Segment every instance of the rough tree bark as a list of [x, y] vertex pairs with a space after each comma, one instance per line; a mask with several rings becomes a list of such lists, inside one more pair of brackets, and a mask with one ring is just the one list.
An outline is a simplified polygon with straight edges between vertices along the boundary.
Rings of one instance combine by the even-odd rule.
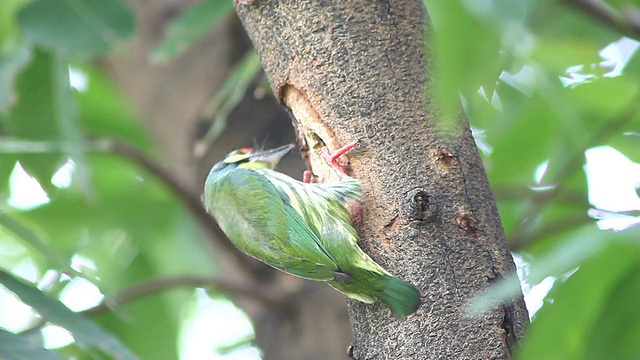
[[428, 16], [421, 1], [283, 0], [237, 1], [236, 10], [259, 55], [278, 99], [289, 110], [308, 164], [323, 181], [332, 175], [319, 157], [321, 147], [327, 145], [331, 151], [354, 139], [361, 139], [360, 149], [349, 155], [354, 176], [363, 181], [365, 216], [360, 230], [365, 251], [392, 273], [417, 285], [423, 295], [423, 304], [417, 313], [404, 319], [393, 319], [383, 304], [367, 305], [350, 300], [349, 311], [354, 337], [349, 353], [353, 359], [429, 359], [434, 358], [479, 359], [510, 358], [528, 320], [522, 297], [477, 317], [468, 317], [465, 306], [472, 296], [486, 289], [493, 280], [514, 274], [515, 269], [487, 179], [468, 125], [464, 120], [453, 136], [445, 136], [437, 131], [434, 105], [424, 93], [430, 79], [423, 41], [428, 25]]

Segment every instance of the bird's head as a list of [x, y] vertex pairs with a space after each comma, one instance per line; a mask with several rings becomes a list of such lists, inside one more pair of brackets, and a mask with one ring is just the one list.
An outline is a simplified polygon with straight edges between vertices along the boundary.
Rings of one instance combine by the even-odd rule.
[[267, 150], [255, 150], [252, 148], [244, 148], [233, 150], [226, 155], [225, 159], [216, 164], [212, 170], [212, 172], [216, 170], [239, 168], [265, 168], [272, 169], [276, 167], [280, 160], [294, 148], [293, 143], [276, 148]]

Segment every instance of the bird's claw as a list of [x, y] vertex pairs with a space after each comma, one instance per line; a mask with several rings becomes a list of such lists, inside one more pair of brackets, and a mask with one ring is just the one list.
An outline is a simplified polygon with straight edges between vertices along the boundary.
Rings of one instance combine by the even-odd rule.
[[323, 158], [341, 180], [345, 177], [349, 177], [344, 171], [342, 166], [338, 163], [337, 159], [351, 150], [359, 143], [359, 139], [347, 144], [337, 150], [332, 154], [330, 154], [328, 149], [326, 146], [321, 149]]
[[317, 181], [314, 174], [310, 171], [309, 170], [305, 170], [303, 173], [303, 182], [306, 183], [316, 183]]

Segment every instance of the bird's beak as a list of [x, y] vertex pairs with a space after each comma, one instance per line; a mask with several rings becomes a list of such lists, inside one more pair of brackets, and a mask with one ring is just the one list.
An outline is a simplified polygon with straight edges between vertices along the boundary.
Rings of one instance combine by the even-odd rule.
[[289, 153], [295, 146], [293, 144], [289, 144], [280, 147], [268, 150], [257, 151], [251, 154], [250, 159], [251, 162], [260, 162], [268, 164], [271, 169], [275, 168], [275, 167], [283, 157]]

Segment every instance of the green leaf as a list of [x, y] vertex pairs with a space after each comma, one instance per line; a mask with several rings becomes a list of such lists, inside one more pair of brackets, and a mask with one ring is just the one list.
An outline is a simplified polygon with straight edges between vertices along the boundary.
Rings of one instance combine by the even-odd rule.
[[437, 78], [434, 82], [435, 92], [433, 94], [438, 101], [438, 108], [441, 113], [440, 121], [444, 125], [451, 125], [446, 123], [457, 122], [460, 105], [459, 95], [475, 94], [482, 85], [495, 83], [501, 71], [500, 46], [500, 39], [496, 30], [491, 23], [483, 21], [469, 12], [464, 2], [460, 0], [440, 1], [425, 0], [430, 15], [433, 21], [433, 28], [429, 41], [435, 64], [432, 69], [437, 69]]
[[[539, 283], [548, 276], [561, 276], [565, 273], [580, 266], [594, 257], [607, 245], [595, 230], [595, 225], [589, 225], [566, 236], [559, 241], [553, 241], [553, 247], [536, 256], [529, 266], [529, 271], [524, 281], [531, 284]], [[499, 280], [489, 291], [478, 296], [471, 302], [470, 312], [475, 313], [481, 312], [489, 308], [494, 304], [507, 301], [521, 293], [520, 282], [514, 273], [511, 277]]]
[[135, 24], [135, 19], [129, 7], [119, 0], [35, 0], [23, 7], [18, 14], [18, 21], [20, 28], [26, 37], [45, 48], [55, 50], [64, 54], [85, 55], [92, 55], [109, 51], [112, 47], [126, 40], [133, 35]]
[[[489, 178], [493, 186], [506, 184], [517, 185], [534, 185], [534, 172], [538, 165], [549, 158], [549, 149], [557, 140], [558, 115], [554, 112], [554, 108], [545, 100], [546, 92], [560, 91], [557, 85], [539, 86], [544, 88], [535, 92], [530, 97], [502, 82], [498, 82], [496, 90], [504, 109], [500, 112], [490, 111], [475, 114], [473, 125], [481, 128], [486, 131], [488, 143], [495, 149], [490, 156], [491, 165], [488, 170]], [[480, 107], [485, 100], [476, 95], [471, 99]], [[518, 161], [514, 161], [513, 154], [518, 154]]]
[[100, 137], [118, 138], [138, 147], [144, 149], [151, 147], [148, 136], [141, 124], [143, 123], [136, 114], [134, 107], [131, 101], [102, 70], [93, 66], [82, 66], [77, 70], [87, 76], [88, 82], [87, 90], [76, 93], [80, 111], [79, 122], [85, 134], [89, 136]]
[[640, 318], [640, 309], [637, 305], [637, 301], [640, 297], [640, 266], [636, 262], [635, 267], [626, 272], [626, 276], [620, 278], [609, 295], [605, 310], [598, 313], [597, 325], [587, 334], [588, 354], [586, 358], [595, 359], [609, 358], [614, 359], [635, 359], [640, 355], [640, 342], [637, 341], [637, 337], [640, 332], [640, 322], [628, 320]]
[[203, 138], [196, 142], [194, 146], [194, 155], [199, 158], [205, 155], [211, 146], [222, 133], [226, 127], [228, 118], [231, 113], [243, 99], [252, 81], [262, 68], [258, 55], [255, 51], [249, 50], [242, 59], [233, 69], [231, 73], [221, 88], [208, 103], [203, 113], [204, 119], [211, 119], [211, 123]]
[[[53, 94], [56, 87], [54, 71], [55, 60], [52, 55], [39, 51], [35, 51], [33, 61], [19, 76], [16, 83], [16, 90], [20, 97], [9, 113], [0, 118], [6, 135], [31, 140], [60, 140], [62, 136], [59, 130], [55, 115], [56, 100]], [[56, 189], [50, 182], [52, 176], [65, 161], [65, 157], [61, 154], [25, 154], [15, 157], [3, 157], [3, 161], [14, 161], [19, 160], [26, 171], [38, 181], [45, 191], [52, 194]]]
[[32, 343], [23, 337], [4, 330], [0, 329], [0, 358], [6, 360], [23, 360], [27, 359], [34, 360], [62, 360], [63, 358], [56, 353], [45, 349]]
[[91, 186], [89, 180], [88, 169], [85, 157], [83, 136], [78, 127], [76, 114], [75, 103], [72, 97], [69, 75], [69, 64], [57, 53], [54, 60], [54, 82], [53, 80], [54, 116], [55, 120], [60, 132], [62, 140], [67, 141], [70, 145], [68, 153], [75, 163], [74, 180], [75, 184], [79, 190], [87, 196], [91, 196]]
[[18, 36], [17, 25], [15, 22], [15, 15], [20, 7], [29, 0], [4, 0], [0, 2], [0, 43], [2, 46], [6, 46], [8, 42], [16, 41]]
[[[95, 320], [104, 328], [118, 333], [120, 339], [124, 342], [143, 359], [174, 359], [178, 358], [177, 340], [182, 312], [182, 307], [188, 298], [189, 290], [185, 289], [173, 289], [169, 291], [140, 298], [123, 306], [117, 308], [115, 312], [109, 312], [96, 317]], [[126, 273], [121, 273], [121, 281], [129, 286], [147, 279], [158, 274], [158, 263], [154, 263], [146, 254], [138, 254], [130, 265], [126, 269]], [[171, 298], [177, 296], [181, 301], [171, 301]], [[165, 258], [165, 261], [172, 262], [172, 259]], [[153, 343], [144, 339], [154, 339]], [[126, 319], [126, 324], [122, 319]]]
[[68, 261], [52, 248], [34, 231], [7, 214], [0, 211], [0, 226], [5, 228], [21, 239], [24, 245], [45, 257], [50, 264], [55, 268], [72, 275], [81, 276], [81, 275], [71, 268]]
[[91, 192], [84, 152], [83, 137], [78, 126], [76, 119], [75, 103], [70, 89], [68, 63], [58, 54], [53, 55], [37, 51], [35, 60], [23, 74], [18, 79], [17, 87], [20, 99], [7, 115], [4, 122], [9, 136], [33, 140], [44, 140], [65, 141], [68, 153], [48, 154], [23, 154], [15, 157], [29, 174], [37, 179], [41, 186], [50, 194], [56, 190], [51, 183], [51, 177], [66, 160], [66, 155], [70, 155], [76, 165], [74, 173], [74, 185], [86, 195], [90, 195]]
[[226, 15], [228, 15], [233, 9], [233, 4], [232, 0], [206, 0], [193, 6], [176, 19], [171, 22], [166, 35], [164, 39], [161, 43], [154, 51], [152, 55], [152, 60], [158, 62], [164, 62], [179, 54], [185, 50], [196, 41], [201, 38]]
[[[599, 359], [599, 355], [614, 359], [635, 358], [639, 354], [632, 349], [638, 349], [638, 344], [633, 344], [631, 348], [622, 346], [637, 340], [637, 333], [630, 330], [639, 328], [633, 319], [633, 314], [638, 314], [637, 301], [633, 296], [638, 294], [638, 276], [640, 268], [638, 249], [636, 245], [616, 244], [600, 252], [553, 292], [553, 303], [548, 303], [538, 313], [536, 319], [532, 324], [519, 352], [519, 358], [523, 360], [532, 359]], [[613, 324], [609, 316], [624, 320], [615, 322], [615, 329], [610, 328]], [[595, 338], [601, 335], [606, 336], [605, 340]], [[615, 356], [627, 353], [630, 357]], [[623, 308], [617, 308], [613, 306], [622, 304]]]
[[[541, 45], [546, 42], [552, 42], [558, 40], [571, 47], [580, 46], [591, 46], [597, 43], [597, 46], [604, 46], [612, 41], [618, 40], [621, 35], [613, 26], [609, 26], [604, 22], [597, 19], [590, 14], [573, 6], [568, 6], [561, 2], [542, 2], [536, 14], [537, 16], [530, 21]], [[558, 59], [566, 58], [567, 53], [550, 53], [549, 55]]]
[[[158, 213], [143, 206], [156, 188], [135, 179], [138, 175], [132, 165], [114, 156], [91, 154], [88, 158], [91, 169], [92, 183], [94, 187], [94, 197], [90, 200], [69, 188], [60, 190], [52, 197], [50, 202], [34, 209], [16, 214], [17, 217], [25, 219], [25, 223], [36, 224], [51, 239], [56, 239], [49, 244], [62, 254], [72, 254], [80, 251], [87, 247], [105, 243], [101, 249], [103, 253], [108, 250], [115, 258], [110, 259], [112, 267], [118, 267], [120, 263], [129, 261], [126, 252], [127, 241], [117, 240], [123, 237], [127, 239], [126, 233], [139, 227], [145, 230], [150, 224], [139, 220], [141, 216], [152, 217]], [[104, 273], [103, 281], [109, 278], [109, 273]], [[88, 238], [93, 240], [87, 243], [82, 241]], [[119, 249], [124, 249], [126, 253], [120, 254]], [[129, 223], [134, 228], [130, 230]], [[158, 211], [162, 213], [162, 208]]]
[[12, 46], [6, 46], [0, 49], [0, 113], [6, 112], [15, 101], [14, 82], [21, 70], [26, 67], [31, 59], [31, 52], [29, 47], [24, 44], [16, 44]]
[[[87, 270], [100, 279], [100, 288], [107, 297], [126, 287], [157, 276], [198, 271], [211, 274], [211, 261], [203, 247], [201, 235], [192, 217], [158, 180], [143, 172], [133, 163], [114, 155], [100, 154], [89, 154], [88, 159], [92, 169], [95, 198], [89, 201], [70, 189], [61, 189], [50, 202], [40, 207], [19, 213], [22, 217], [37, 225], [48, 237], [55, 240], [51, 244], [57, 251], [65, 253], [76, 253], [91, 260], [95, 270]], [[92, 318], [106, 329], [118, 334], [118, 338], [140, 357], [146, 359], [171, 359], [177, 357], [176, 340], [182, 315], [182, 308], [190, 289], [176, 289], [142, 298]], [[157, 340], [153, 342], [144, 340], [150, 338]]]
[[116, 359], [136, 359], [135, 355], [125, 347], [122, 344], [118, 339], [111, 334], [103, 330], [91, 321], [86, 319], [69, 309], [63, 304], [59, 300], [51, 298], [32, 285], [25, 282], [15, 277], [10, 273], [5, 270], [0, 268], [0, 282], [9, 290], [19, 297], [21, 301], [30, 306], [49, 321], [70, 331], [77, 342], [83, 346], [97, 348], [112, 356]]

